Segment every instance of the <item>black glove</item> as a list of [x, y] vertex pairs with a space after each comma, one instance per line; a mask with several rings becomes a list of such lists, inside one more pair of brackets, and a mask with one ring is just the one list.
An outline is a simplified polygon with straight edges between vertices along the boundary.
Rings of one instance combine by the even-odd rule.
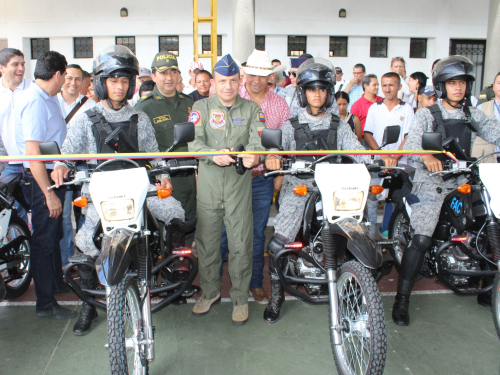
[[[246, 172], [247, 168], [243, 165], [242, 159], [237, 157], [234, 155], [230, 156], [235, 160], [235, 167], [238, 174], [242, 175]], [[240, 144], [239, 145], [235, 147], [234, 151], [239, 152], [245, 151], [244, 145]]]

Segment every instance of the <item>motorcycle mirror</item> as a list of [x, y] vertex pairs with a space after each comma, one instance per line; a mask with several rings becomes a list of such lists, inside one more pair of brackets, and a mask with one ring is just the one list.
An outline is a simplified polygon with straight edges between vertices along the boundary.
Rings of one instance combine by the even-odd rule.
[[195, 137], [195, 131], [194, 124], [190, 122], [180, 123], [174, 125], [174, 141], [170, 148], [165, 152], [168, 152], [174, 147], [179, 144], [193, 141]]
[[422, 137], [422, 148], [425, 150], [431, 150], [442, 151], [443, 149], [442, 141], [442, 137], [441, 133], [437, 132], [425, 132]]
[[275, 129], [263, 128], [261, 134], [261, 143], [264, 148], [268, 149], [273, 148], [282, 149], [282, 133], [280, 129]]
[[401, 130], [401, 128], [398, 124], [393, 126], [387, 126], [384, 131], [381, 149], [382, 148], [389, 144], [393, 144], [398, 142]]
[[39, 146], [41, 154], [42, 155], [60, 155], [61, 153], [60, 149], [57, 142], [53, 141], [52, 142], [48, 142], [40, 143]]

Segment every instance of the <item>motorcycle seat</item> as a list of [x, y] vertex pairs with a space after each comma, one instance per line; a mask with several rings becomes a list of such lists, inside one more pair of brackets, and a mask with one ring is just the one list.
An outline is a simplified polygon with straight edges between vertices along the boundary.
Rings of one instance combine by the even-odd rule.
[[169, 225], [171, 226], [174, 231], [182, 233], [186, 233], [190, 232], [195, 229], [197, 221], [197, 216], [195, 215], [192, 219], [185, 221], [183, 221], [177, 218], [175, 218], [171, 220]]
[[11, 174], [0, 178], [0, 190], [5, 193], [12, 194], [14, 190], [19, 184], [22, 178], [22, 174]]

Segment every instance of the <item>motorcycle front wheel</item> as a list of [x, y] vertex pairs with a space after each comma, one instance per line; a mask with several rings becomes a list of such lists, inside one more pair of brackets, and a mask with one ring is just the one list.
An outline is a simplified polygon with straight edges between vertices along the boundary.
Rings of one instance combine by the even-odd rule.
[[341, 345], [334, 345], [333, 330], [330, 328], [330, 336], [333, 354], [337, 370], [342, 375], [377, 375], [382, 374], [385, 366], [387, 343], [386, 326], [383, 307], [380, 294], [374, 279], [368, 270], [357, 261], [351, 261], [344, 264], [337, 272], [338, 308], [339, 323], [344, 328], [341, 332]]
[[411, 236], [411, 232], [410, 225], [401, 211], [395, 208], [390, 220], [389, 227], [389, 233], [388, 239], [398, 241], [397, 243], [389, 247], [390, 253], [394, 260], [394, 265], [399, 274], [400, 271], [401, 263], [404, 252], [409, 245], [407, 237]]
[[24, 236], [28, 238], [21, 243], [18, 249], [11, 249], [6, 255], [15, 257], [18, 256], [23, 259], [17, 265], [0, 271], [5, 283], [6, 294], [5, 299], [12, 300], [21, 297], [28, 289], [32, 279], [32, 274], [30, 264], [30, 249], [31, 233], [27, 224], [17, 215], [15, 211], [12, 211], [9, 225], [7, 231], [1, 240], [3, 244], [6, 244], [20, 236]]
[[112, 375], [124, 374], [137, 375], [147, 375], [149, 371], [148, 362], [144, 356], [144, 346], [139, 344], [143, 338], [142, 313], [140, 303], [140, 298], [138, 288], [135, 280], [131, 277], [127, 277], [117, 285], [111, 287], [107, 305], [108, 338], [109, 348], [109, 355]]
[[492, 313], [493, 319], [497, 334], [500, 340], [500, 289], [499, 291], [500, 285], [500, 275], [498, 272], [495, 277], [494, 282], [492, 288]]

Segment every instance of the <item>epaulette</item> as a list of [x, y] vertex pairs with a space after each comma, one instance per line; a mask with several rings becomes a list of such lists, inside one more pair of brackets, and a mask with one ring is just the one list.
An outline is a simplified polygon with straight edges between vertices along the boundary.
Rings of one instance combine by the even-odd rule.
[[488, 88], [492, 88], [493, 86], [493, 84], [491, 84], [485, 87], [487, 89]]

